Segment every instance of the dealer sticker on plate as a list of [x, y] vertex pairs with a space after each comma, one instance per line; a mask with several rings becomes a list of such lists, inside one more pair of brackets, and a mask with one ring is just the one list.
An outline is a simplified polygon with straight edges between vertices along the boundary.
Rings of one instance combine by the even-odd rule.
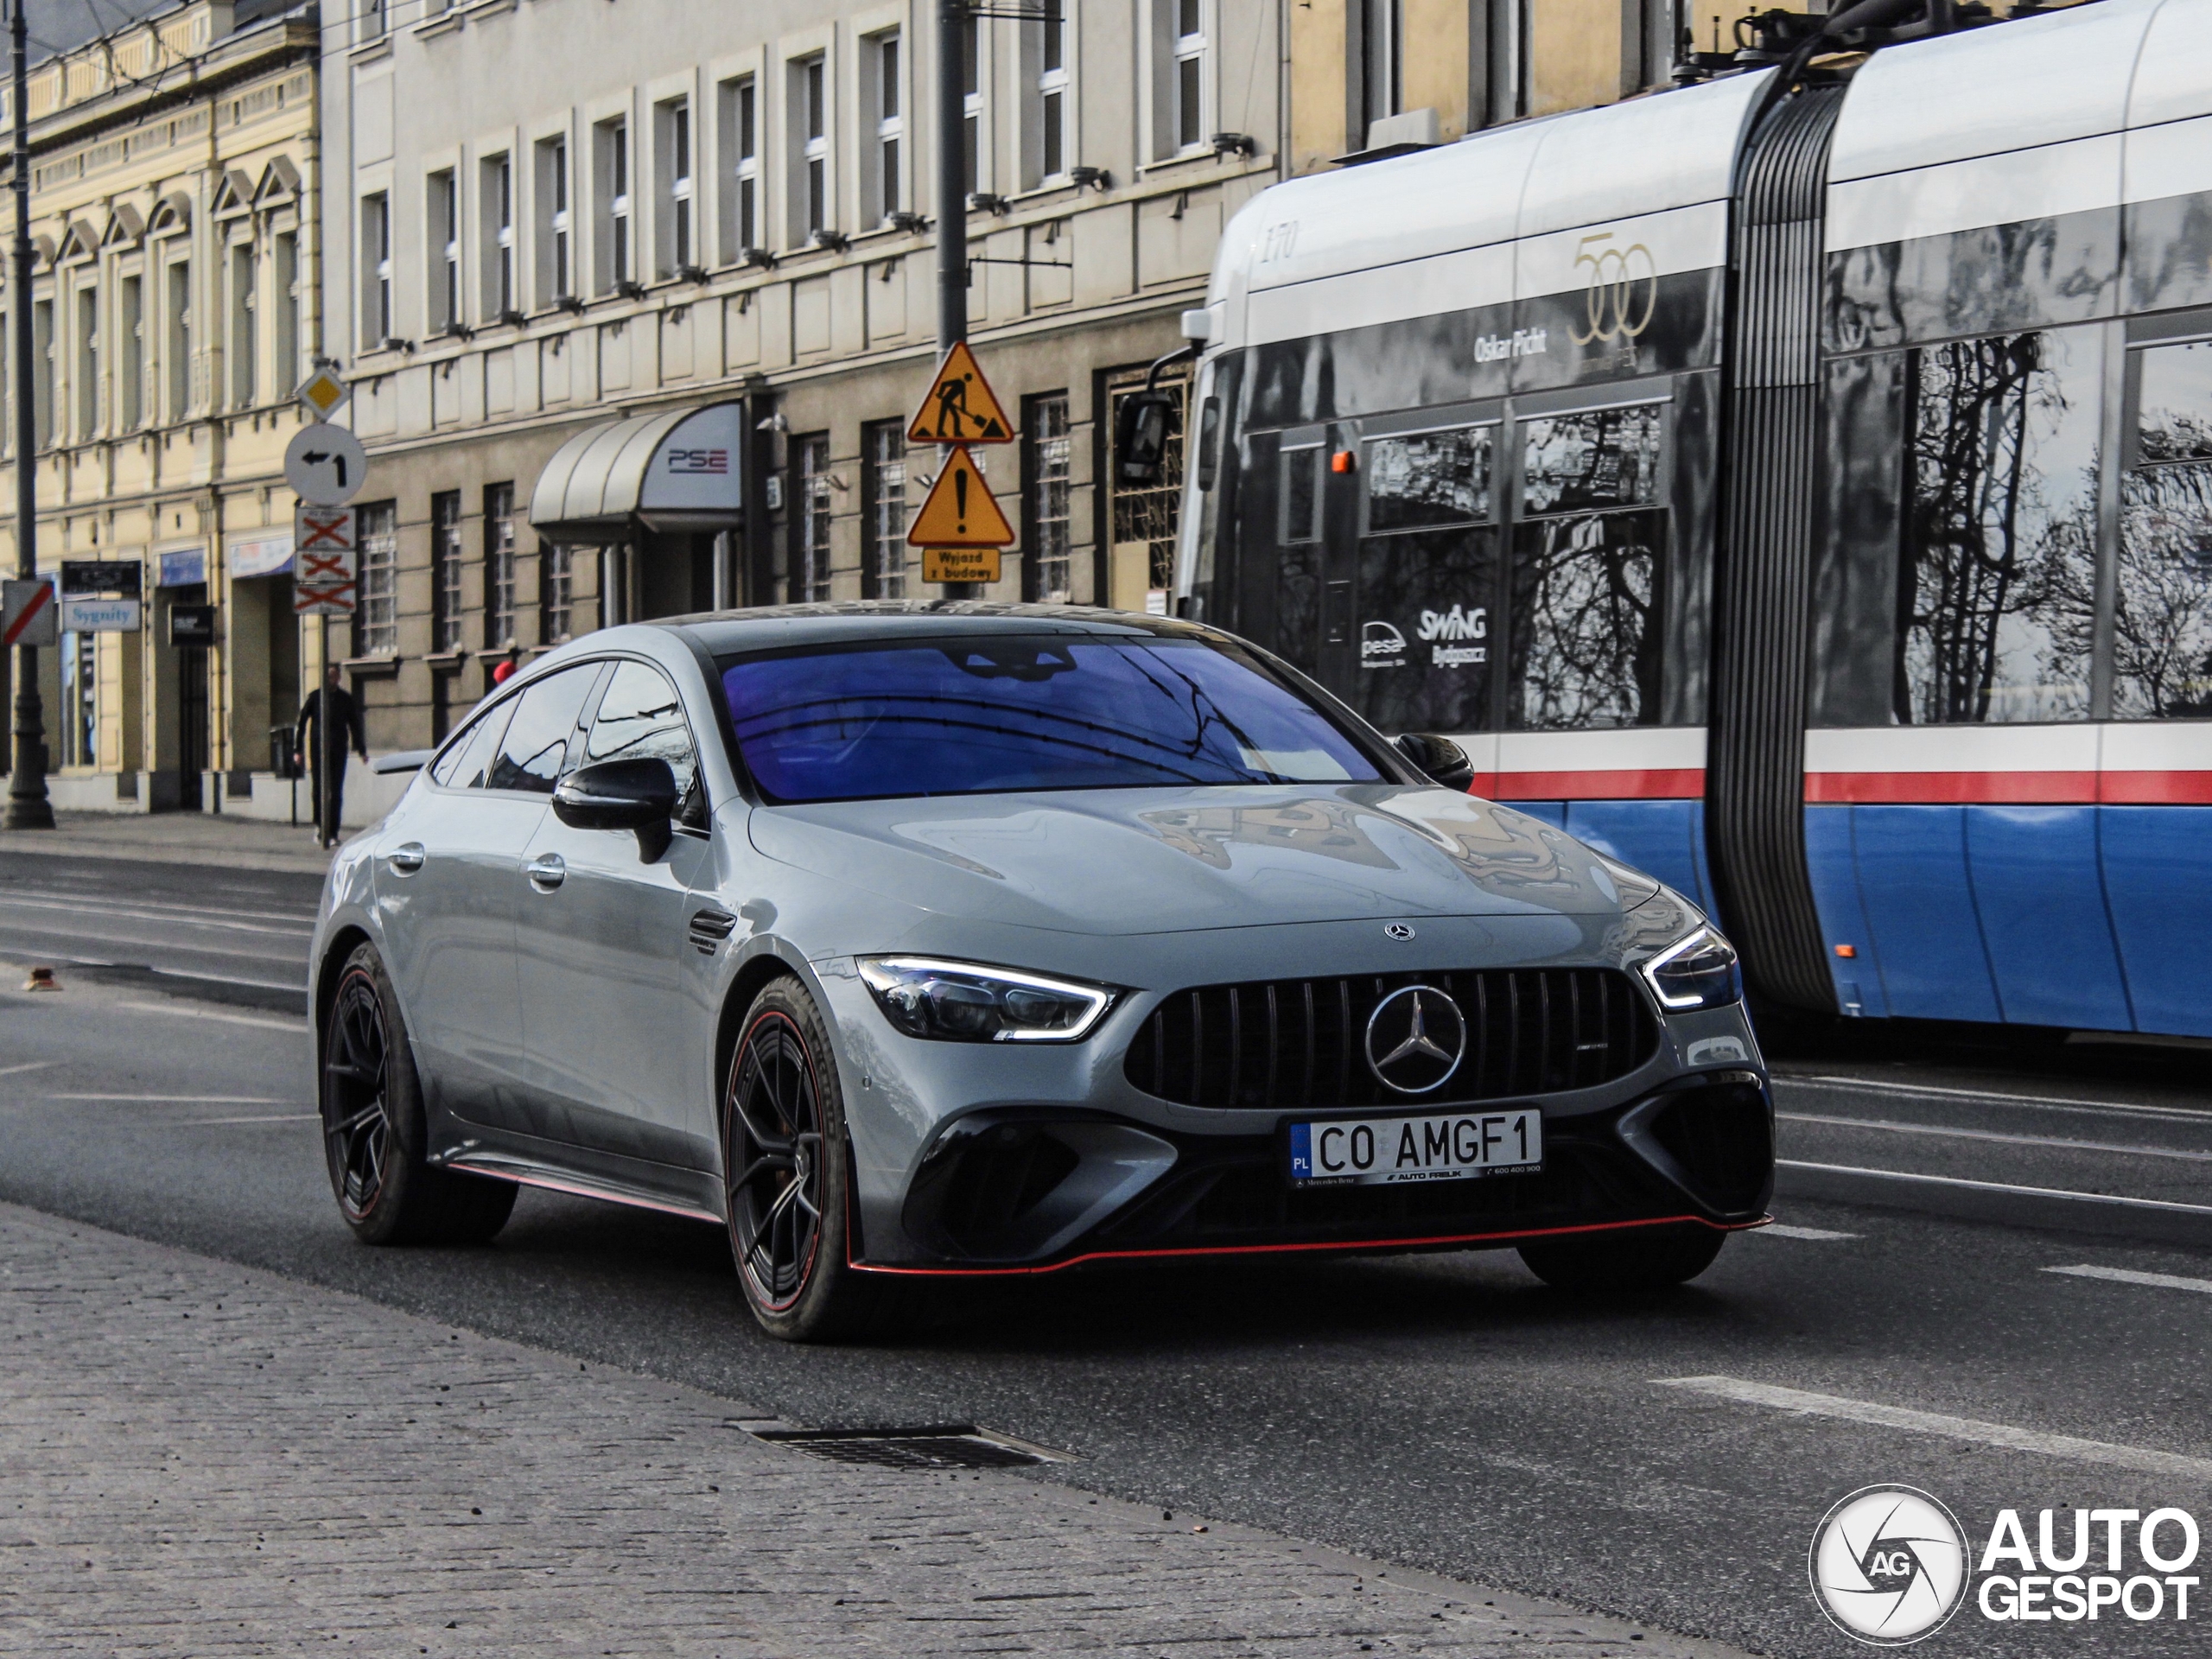
[[1379, 1184], [1458, 1179], [1541, 1169], [1543, 1119], [1535, 1108], [1489, 1112], [1473, 1111], [1388, 1118], [1292, 1122], [1289, 1128], [1290, 1179], [1299, 1185]]

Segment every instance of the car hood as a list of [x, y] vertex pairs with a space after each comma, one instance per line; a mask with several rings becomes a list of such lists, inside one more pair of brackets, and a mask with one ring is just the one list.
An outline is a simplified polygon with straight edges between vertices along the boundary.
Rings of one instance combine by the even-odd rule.
[[1443, 788], [1371, 784], [1202, 789], [1121, 790], [856, 802], [760, 808], [749, 814], [749, 839], [764, 856], [927, 911], [986, 921], [1096, 935], [1128, 935], [1256, 925], [1423, 916], [1590, 915], [1619, 912], [1645, 899], [1656, 887], [1625, 890], [1611, 868], [1569, 836], [1529, 816]]

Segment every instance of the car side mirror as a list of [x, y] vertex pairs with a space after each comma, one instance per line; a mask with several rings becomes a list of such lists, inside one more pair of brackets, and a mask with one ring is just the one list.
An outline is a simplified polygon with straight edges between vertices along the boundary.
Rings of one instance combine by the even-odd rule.
[[635, 831], [643, 861], [650, 863], [665, 851], [672, 837], [671, 820], [681, 798], [671, 766], [658, 756], [610, 759], [579, 767], [561, 779], [553, 793], [552, 808], [562, 823], [576, 829]]
[[1475, 776], [1473, 766], [1463, 749], [1451, 739], [1438, 734], [1414, 733], [1398, 736], [1395, 745], [1402, 756], [1440, 786], [1465, 791], [1471, 789]]

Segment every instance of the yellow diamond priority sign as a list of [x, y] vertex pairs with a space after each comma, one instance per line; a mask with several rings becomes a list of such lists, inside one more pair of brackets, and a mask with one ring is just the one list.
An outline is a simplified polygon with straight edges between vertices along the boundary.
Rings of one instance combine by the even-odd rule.
[[350, 387], [327, 368], [320, 368], [296, 390], [296, 399], [308, 408], [317, 422], [325, 421], [350, 398]]

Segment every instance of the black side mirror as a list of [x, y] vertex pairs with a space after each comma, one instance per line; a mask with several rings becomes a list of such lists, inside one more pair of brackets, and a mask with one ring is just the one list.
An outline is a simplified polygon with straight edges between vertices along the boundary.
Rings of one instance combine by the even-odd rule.
[[1161, 480], [1168, 438], [1168, 420], [1178, 403], [1174, 394], [1148, 391], [1131, 394], [1122, 400], [1116, 413], [1115, 440], [1115, 466], [1116, 480], [1122, 484], [1140, 486], [1154, 486]]
[[643, 859], [649, 863], [665, 851], [672, 837], [671, 821], [680, 798], [673, 771], [664, 758], [614, 758], [579, 767], [560, 780], [553, 794], [553, 810], [563, 823], [577, 829], [635, 831]]
[[1471, 790], [1475, 776], [1472, 764], [1462, 748], [1449, 738], [1432, 734], [1406, 734], [1395, 739], [1395, 747], [1405, 759], [1439, 785], [1464, 791]]

